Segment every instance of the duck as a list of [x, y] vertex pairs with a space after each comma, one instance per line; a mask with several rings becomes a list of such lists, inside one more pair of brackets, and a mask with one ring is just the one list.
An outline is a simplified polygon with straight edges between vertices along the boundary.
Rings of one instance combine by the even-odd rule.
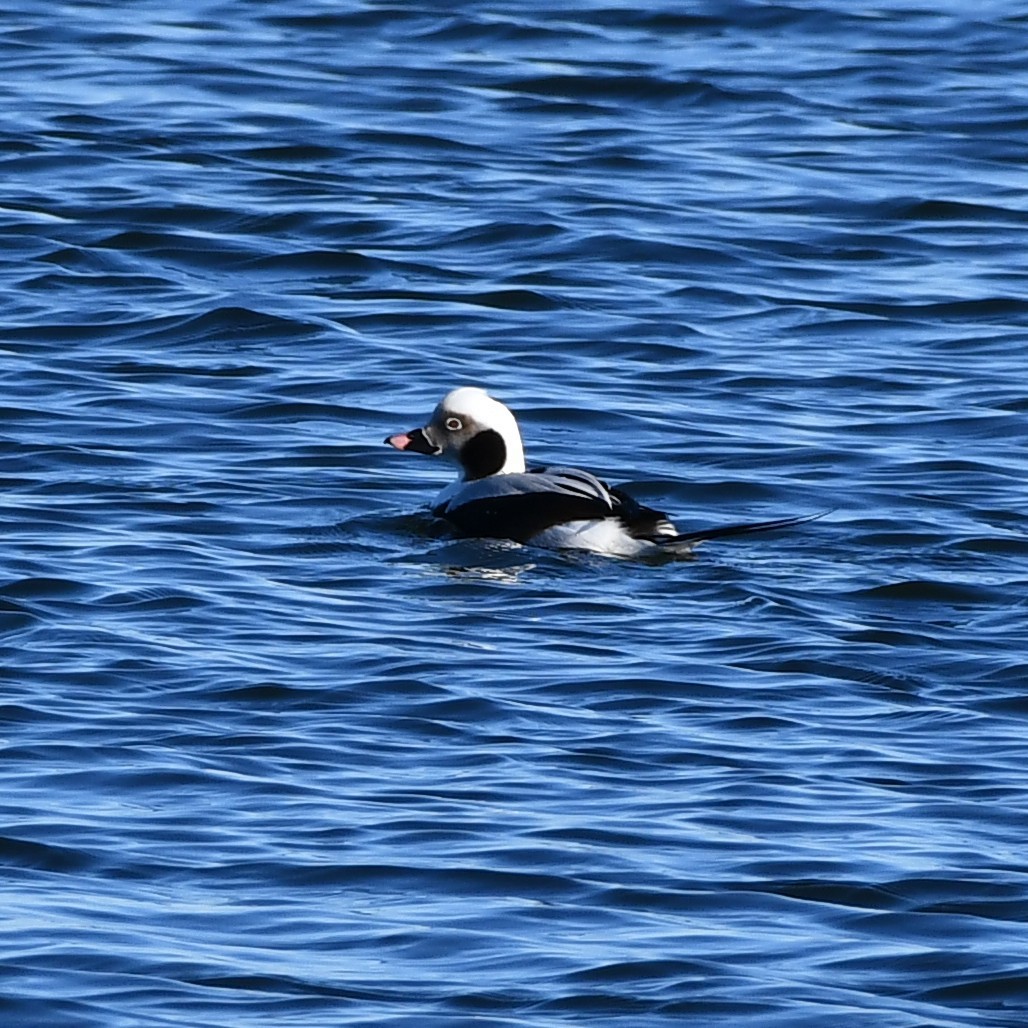
[[611, 556], [634, 557], [660, 553], [687, 556], [702, 542], [733, 536], [782, 529], [821, 517], [826, 511], [759, 522], [734, 523], [691, 532], [679, 532], [667, 514], [643, 505], [620, 487], [611, 487], [590, 472], [570, 466], [527, 467], [520, 428], [512, 411], [481, 387], [465, 386], [449, 391], [438, 404], [425, 426], [387, 436], [384, 442], [400, 451], [443, 458], [457, 467], [458, 477], [435, 497], [430, 511], [465, 537], [506, 540], [551, 549], [586, 550]]

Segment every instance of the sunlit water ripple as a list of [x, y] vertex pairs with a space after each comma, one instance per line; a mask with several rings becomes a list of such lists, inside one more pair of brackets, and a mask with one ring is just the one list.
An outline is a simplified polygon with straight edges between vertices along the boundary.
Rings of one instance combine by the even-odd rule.
[[[1028, 8], [1012, 3], [881, 4], [860, 14], [841, 2], [653, 4], [219, 2], [42, 5], [15, 0], [2, 19], [2, 574], [3, 1024], [25, 1026], [619, 1025], [880, 1028], [1020, 1026], [1028, 1021], [1026, 375]], [[582, 464], [673, 515], [682, 529], [833, 508], [831, 516], [784, 534], [711, 544], [693, 561], [638, 563], [446, 537], [424, 512], [446, 470], [380, 445], [386, 433], [418, 425], [448, 387], [483, 384], [517, 410], [534, 461]]]

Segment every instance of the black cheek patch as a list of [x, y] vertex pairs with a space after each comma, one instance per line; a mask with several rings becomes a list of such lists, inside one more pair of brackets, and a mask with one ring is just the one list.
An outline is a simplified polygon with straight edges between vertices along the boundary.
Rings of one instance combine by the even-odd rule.
[[487, 477], [500, 471], [506, 461], [507, 449], [502, 436], [494, 430], [486, 429], [477, 434], [465, 444], [460, 453], [460, 461], [465, 471], [465, 481], [473, 481]]

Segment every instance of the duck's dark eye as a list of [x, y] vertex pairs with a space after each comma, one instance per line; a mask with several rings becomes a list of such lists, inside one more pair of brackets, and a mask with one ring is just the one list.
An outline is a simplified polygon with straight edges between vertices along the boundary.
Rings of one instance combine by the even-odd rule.
[[462, 429], [463, 425], [460, 419], [455, 417], [451, 417], [446, 420], [445, 425], [446, 428], [451, 431], [458, 431]]

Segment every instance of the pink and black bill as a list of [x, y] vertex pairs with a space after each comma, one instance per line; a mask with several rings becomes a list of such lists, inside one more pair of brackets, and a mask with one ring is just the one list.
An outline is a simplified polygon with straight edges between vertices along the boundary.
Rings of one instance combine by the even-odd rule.
[[408, 451], [428, 455], [438, 455], [442, 449], [430, 442], [423, 429], [417, 428], [405, 433], [398, 433], [387, 437], [384, 442], [399, 450]]

